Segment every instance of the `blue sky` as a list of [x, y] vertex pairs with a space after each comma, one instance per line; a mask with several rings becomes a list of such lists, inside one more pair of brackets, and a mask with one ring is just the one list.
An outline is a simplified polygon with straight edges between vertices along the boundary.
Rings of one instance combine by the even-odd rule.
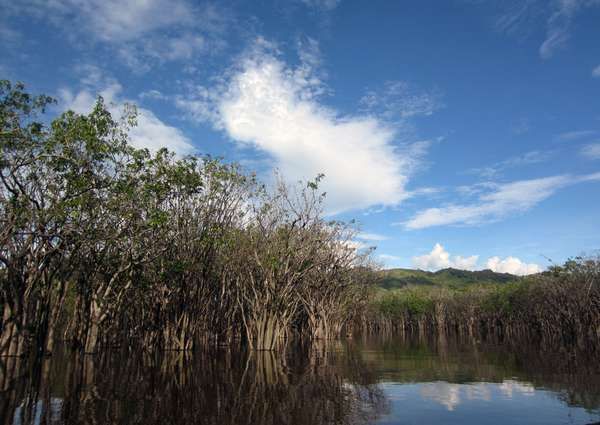
[[433, 0], [405, 1], [295, 0], [208, 2], [185, 0], [115, 1], [111, 0], [0, 1], [0, 77], [25, 82], [30, 91], [51, 94], [59, 100], [55, 113], [67, 109], [86, 113], [99, 93], [108, 101], [117, 115], [126, 102], [138, 104], [138, 127], [130, 133], [134, 145], [154, 149], [165, 145], [181, 154], [213, 154], [240, 163], [269, 180], [276, 168], [291, 182], [324, 173], [328, 213], [334, 218], [359, 220], [362, 228], [356, 246], [377, 246], [374, 257], [385, 266], [418, 267], [433, 270], [449, 266], [527, 274], [579, 254], [595, 254], [600, 247], [600, 0]]

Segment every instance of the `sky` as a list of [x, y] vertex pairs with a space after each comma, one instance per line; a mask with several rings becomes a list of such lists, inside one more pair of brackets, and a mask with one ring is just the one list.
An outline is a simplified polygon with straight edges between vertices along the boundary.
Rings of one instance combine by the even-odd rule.
[[383, 0], [259, 0], [210, 2], [185, 0], [0, 0], [0, 78], [24, 82], [31, 93], [46, 93], [58, 99], [54, 114], [70, 109], [87, 113], [100, 94], [117, 116], [127, 102], [138, 105], [138, 125], [130, 134], [132, 144], [154, 150], [165, 146], [181, 155], [215, 155], [236, 162], [270, 182], [276, 169], [291, 183], [325, 173], [326, 214], [333, 219], [358, 221], [357, 247], [376, 247], [373, 256], [384, 267], [488, 269], [524, 275], [534, 273], [578, 255], [598, 255], [600, 241], [600, 0], [421, 0], [394, 2]]

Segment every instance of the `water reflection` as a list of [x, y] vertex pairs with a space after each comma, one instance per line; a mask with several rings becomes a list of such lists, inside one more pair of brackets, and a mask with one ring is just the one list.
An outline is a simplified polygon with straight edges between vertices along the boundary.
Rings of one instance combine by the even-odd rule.
[[386, 410], [385, 398], [374, 377], [356, 353], [346, 350], [320, 352], [312, 350], [284, 356], [269, 352], [216, 351], [204, 353], [168, 353], [161, 355], [133, 355], [129, 353], [108, 353], [96, 357], [71, 355], [44, 361], [41, 368], [26, 370], [24, 361], [17, 367], [6, 364], [3, 386], [2, 411], [3, 423], [22, 424], [86, 423], [111, 424], [157, 424], [161, 423], [182, 424], [198, 423], [215, 424], [352, 424], [371, 423]]
[[586, 424], [600, 422], [600, 364], [597, 353], [568, 351], [563, 348], [531, 346], [524, 344], [512, 346], [474, 344], [468, 341], [422, 339], [402, 340], [396, 339], [363, 341], [355, 348], [363, 353], [363, 358], [378, 375], [385, 394], [391, 402], [391, 413], [382, 417], [378, 422], [384, 424], [438, 423], [453, 424], [514, 424], [528, 423], [551, 424]]
[[33, 364], [23, 359], [2, 359], [0, 366], [0, 424], [191, 424], [341, 424], [484, 423], [562, 423], [585, 424], [600, 420], [600, 365], [594, 354], [555, 351], [540, 351], [539, 347], [482, 346], [456, 341], [396, 340], [354, 340], [323, 349], [298, 348], [287, 353], [253, 352], [225, 350], [188, 354], [175, 352], [159, 354], [111, 352], [96, 356], [83, 356], [68, 352], [56, 353], [55, 357]]

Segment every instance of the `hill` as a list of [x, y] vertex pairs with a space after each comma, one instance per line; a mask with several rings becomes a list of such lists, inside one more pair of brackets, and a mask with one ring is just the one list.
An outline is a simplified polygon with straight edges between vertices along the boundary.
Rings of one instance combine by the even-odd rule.
[[448, 268], [433, 272], [411, 269], [396, 268], [382, 271], [381, 287], [387, 289], [396, 289], [408, 286], [417, 286], [421, 285], [436, 286], [445, 286], [458, 287], [473, 284], [499, 284], [511, 282], [521, 279], [517, 276], [506, 273], [498, 273], [488, 270], [471, 271]]

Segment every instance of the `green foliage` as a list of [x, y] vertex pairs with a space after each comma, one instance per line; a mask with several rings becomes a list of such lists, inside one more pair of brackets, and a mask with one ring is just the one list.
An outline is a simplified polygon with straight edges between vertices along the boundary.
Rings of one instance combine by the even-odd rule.
[[377, 307], [381, 313], [392, 317], [397, 315], [406, 314], [411, 317], [417, 317], [432, 311], [433, 307], [433, 302], [432, 291], [423, 287], [415, 287], [389, 291], [381, 292], [376, 302]]
[[353, 229], [341, 222], [329, 223], [322, 218], [323, 195], [316, 192], [324, 175], [318, 175], [313, 181], [290, 188], [281, 182], [270, 191], [258, 182], [254, 174], [245, 174], [239, 166], [213, 157], [179, 157], [165, 148], [154, 152], [132, 148], [127, 134], [136, 121], [136, 108], [127, 106], [121, 119], [113, 117], [100, 96], [89, 114], [63, 113], [48, 124], [35, 120], [53, 100], [45, 96], [33, 97], [26, 93], [23, 85], [0, 81], [0, 302], [0, 352], [14, 353], [32, 342], [50, 346], [55, 323], [66, 323], [65, 336], [87, 351], [94, 351], [98, 345], [142, 341], [161, 347], [190, 348], [198, 338], [238, 338], [242, 336], [263, 348], [274, 348], [276, 338], [282, 339], [294, 330], [326, 328], [326, 335], [339, 334], [348, 317], [364, 306], [367, 291], [359, 278], [366, 280], [367, 270], [356, 270], [365, 259], [347, 246]]
[[[412, 330], [416, 329], [434, 332], [457, 332], [479, 337], [495, 335], [501, 338], [517, 335], [551, 340], [555, 342], [584, 345], [595, 347], [599, 345], [600, 310], [600, 260], [596, 258], [575, 258], [560, 266], [555, 266], [545, 272], [501, 283], [492, 282], [455, 284], [444, 282], [425, 285], [409, 285], [396, 289], [380, 288], [372, 305], [373, 314], [370, 320], [375, 323]], [[406, 269], [394, 272], [397, 279], [415, 275]], [[446, 272], [438, 275], [449, 276]], [[451, 276], [461, 275], [451, 272]]]
[[386, 270], [381, 272], [381, 281], [380, 286], [386, 289], [396, 289], [409, 286], [439, 286], [455, 288], [460, 288], [468, 285], [479, 284], [503, 284], [518, 281], [520, 277], [504, 273], [497, 273], [490, 270], [475, 271], [459, 270], [450, 268], [432, 272], [410, 269], [399, 269]]

